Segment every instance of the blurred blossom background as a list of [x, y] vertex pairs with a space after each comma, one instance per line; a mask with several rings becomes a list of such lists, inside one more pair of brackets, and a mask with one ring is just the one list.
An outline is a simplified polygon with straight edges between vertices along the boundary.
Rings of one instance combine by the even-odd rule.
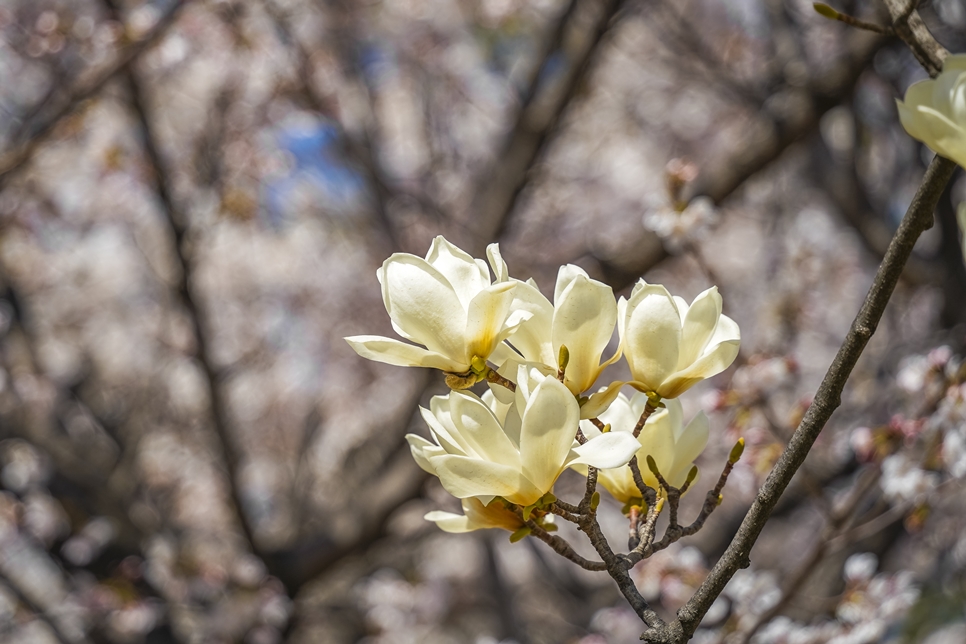
[[[807, 405], [843, 337], [932, 154], [898, 124], [894, 99], [925, 74], [904, 44], [823, 19], [805, 0], [6, 0], [0, 1], [0, 642], [610, 644], [636, 641], [642, 627], [608, 576], [580, 570], [531, 538], [511, 546], [504, 531], [446, 535], [421, 516], [459, 504], [415, 466], [402, 435], [424, 432], [416, 407], [446, 389], [439, 374], [363, 361], [341, 339], [348, 334], [392, 334], [374, 271], [392, 251], [423, 255], [437, 233], [476, 255], [498, 240], [513, 274], [551, 293], [559, 265], [573, 262], [624, 295], [640, 276], [688, 299], [716, 283], [744, 338], [736, 366], [683, 397], [687, 417], [705, 409], [713, 427], [696, 492], [683, 499], [684, 517], [696, 512], [737, 436], [749, 443], [718, 510], [700, 533], [640, 564], [633, 573], [646, 598], [668, 615], [685, 602], [722, 551]], [[701, 643], [966, 642], [966, 272], [954, 211], [966, 198], [966, 177], [957, 172], [834, 416], [753, 551], [752, 566], [734, 578], [695, 636]], [[966, 50], [965, 0], [930, 0], [919, 8], [928, 28], [953, 53]], [[602, 523], [617, 546], [626, 538], [627, 522], [605, 493]], [[846, 0], [835, 8], [885, 24], [883, 4]], [[580, 479], [566, 474], [556, 493], [577, 497]], [[589, 546], [563, 527], [582, 553]]]

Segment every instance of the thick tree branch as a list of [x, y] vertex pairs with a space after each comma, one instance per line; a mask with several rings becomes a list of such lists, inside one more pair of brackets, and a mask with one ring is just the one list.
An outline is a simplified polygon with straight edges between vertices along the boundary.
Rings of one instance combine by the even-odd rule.
[[713, 602], [738, 570], [749, 565], [750, 552], [775, 506], [835, 409], [840, 405], [842, 391], [858, 359], [875, 330], [915, 244], [920, 235], [931, 226], [937, 202], [956, 167], [955, 163], [937, 156], [931, 164], [877, 272], [869, 292], [844, 341], [820, 386], [813, 401], [778, 461], [759, 491], [736, 536], [704, 582], [684, 607], [678, 611], [678, 619], [663, 629], [651, 629], [642, 636], [648, 642], [681, 643], [688, 640]]

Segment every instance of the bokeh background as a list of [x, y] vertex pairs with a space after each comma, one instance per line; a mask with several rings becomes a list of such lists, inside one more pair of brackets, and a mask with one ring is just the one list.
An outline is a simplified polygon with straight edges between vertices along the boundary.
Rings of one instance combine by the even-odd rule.
[[[1, 0], [0, 25], [0, 638], [3, 642], [605, 644], [637, 641], [641, 626], [608, 577], [580, 570], [531, 538], [511, 545], [502, 531], [449, 536], [421, 519], [425, 512], [459, 505], [414, 465], [403, 435], [422, 429], [416, 406], [446, 391], [439, 374], [374, 364], [356, 357], [341, 337], [366, 333], [392, 335], [374, 271], [391, 252], [423, 254], [438, 233], [476, 255], [498, 240], [514, 277], [535, 280], [549, 294], [560, 264], [575, 263], [623, 294], [641, 276], [689, 299], [715, 283], [744, 337], [736, 366], [683, 397], [687, 413], [709, 412], [713, 431], [695, 493], [684, 498], [684, 518], [695, 512], [738, 435], [749, 445], [706, 529], [634, 569], [644, 595], [667, 614], [683, 603], [724, 548], [802, 413], [845, 333], [932, 154], [902, 132], [893, 101], [925, 74], [900, 42], [822, 19], [806, 0]], [[700, 643], [965, 642], [966, 477], [966, 272], [954, 211], [966, 198], [966, 178], [956, 174], [834, 416], [752, 554], [752, 567], [734, 578], [695, 636]], [[938, 40], [953, 52], [966, 50], [966, 2], [929, 0], [919, 10]], [[626, 539], [626, 522], [605, 495], [603, 521], [615, 545]], [[881, 3], [846, 1], [835, 8], [885, 24]], [[567, 475], [557, 495], [578, 494], [579, 479]], [[563, 531], [584, 552], [581, 535]]]

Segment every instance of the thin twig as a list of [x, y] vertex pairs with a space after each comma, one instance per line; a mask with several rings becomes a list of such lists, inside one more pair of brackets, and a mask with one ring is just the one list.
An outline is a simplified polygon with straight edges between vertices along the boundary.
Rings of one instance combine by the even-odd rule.
[[528, 521], [527, 524], [531, 530], [531, 534], [542, 541], [546, 543], [556, 552], [565, 558], [575, 563], [586, 570], [595, 571], [603, 571], [608, 569], [603, 562], [597, 562], [589, 560], [576, 553], [570, 545], [563, 539], [546, 531], [533, 521]]

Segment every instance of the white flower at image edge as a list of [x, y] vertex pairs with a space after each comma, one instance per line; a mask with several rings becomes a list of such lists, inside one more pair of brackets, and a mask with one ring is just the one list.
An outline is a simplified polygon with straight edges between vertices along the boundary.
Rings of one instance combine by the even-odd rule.
[[740, 332], [737, 324], [722, 313], [722, 299], [715, 286], [698, 295], [690, 306], [680, 297], [672, 297], [665, 287], [640, 281], [635, 286], [628, 301], [620, 298], [618, 324], [624, 355], [634, 380], [630, 384], [640, 391], [656, 393], [663, 398], [676, 398], [698, 382], [719, 373], [731, 365], [738, 353], [740, 342]]
[[429, 367], [455, 373], [469, 372], [475, 358], [485, 361], [499, 344], [511, 334], [530, 314], [523, 310], [511, 311], [514, 282], [499, 282], [492, 284], [486, 262], [475, 259], [439, 235], [434, 240], [425, 259], [406, 253], [396, 253], [389, 257], [377, 272], [385, 305], [396, 333], [422, 347], [385, 337], [366, 335], [345, 338], [361, 357], [394, 365]]
[[[642, 466], [650, 455], [657, 465], [658, 470], [669, 484], [675, 487], [682, 486], [694, 461], [705, 449], [709, 436], [709, 421], [704, 413], [700, 412], [685, 426], [683, 422], [683, 407], [678, 399], [665, 400], [666, 407], [655, 411], [648, 419], [638, 438], [640, 448], [637, 454], [644, 480], [651, 488], [659, 489], [658, 481], [648, 468]], [[611, 426], [611, 433], [626, 433], [630, 436], [648, 401], [647, 395], [637, 393], [629, 399], [622, 394], [599, 416], [600, 421]], [[598, 473], [599, 481], [615, 499], [623, 503], [640, 498], [641, 494], [634, 481], [630, 467], [626, 466], [620, 468], [603, 470]], [[580, 425], [586, 437], [591, 438], [600, 435], [600, 431], [590, 422], [585, 420]]]
[[966, 166], [966, 54], [949, 55], [944, 62], [943, 71], [936, 78], [919, 81], [908, 88], [903, 101], [896, 100], [901, 124], [909, 135], [923, 143], [938, 154], [954, 161], [961, 166]]
[[430, 410], [420, 409], [433, 437], [432, 442], [412, 433], [407, 436], [415, 461], [426, 471], [439, 477], [444, 489], [459, 499], [476, 498], [485, 506], [498, 496], [520, 506], [532, 505], [551, 490], [560, 473], [571, 465], [584, 464], [600, 468], [619, 467], [627, 463], [640, 446], [630, 433], [617, 432], [600, 435], [580, 446], [574, 441], [579, 421], [579, 406], [571, 391], [553, 377], [544, 377], [535, 367], [522, 365], [513, 404], [504, 406], [492, 399], [493, 409], [473, 393], [457, 391], [431, 399]]

